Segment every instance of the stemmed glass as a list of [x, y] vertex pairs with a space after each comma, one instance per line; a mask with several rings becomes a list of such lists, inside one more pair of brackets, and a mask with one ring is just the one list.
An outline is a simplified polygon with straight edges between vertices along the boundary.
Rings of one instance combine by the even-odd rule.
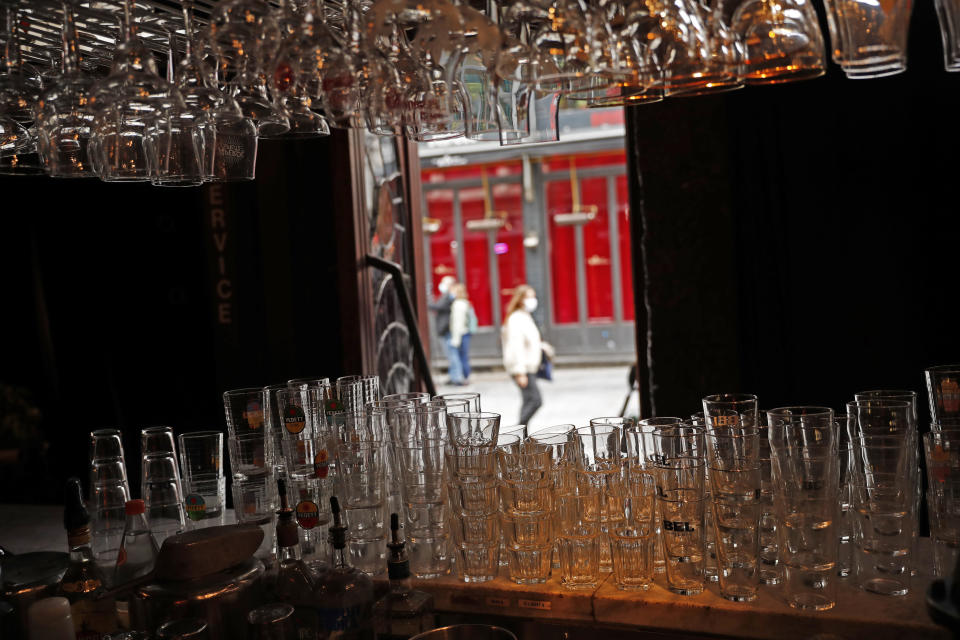
[[110, 75], [95, 83], [93, 102], [98, 111], [95, 122], [95, 137], [101, 179], [105, 181], [148, 181], [155, 171], [156, 157], [148, 140], [152, 121], [166, 110], [175, 107], [183, 107], [182, 97], [158, 73], [153, 55], [136, 36], [136, 27], [133, 17], [133, 0], [125, 0], [123, 18], [123, 41], [116, 49]]
[[185, 33], [187, 34], [184, 57], [178, 65], [175, 81], [186, 105], [195, 113], [200, 112], [204, 114], [198, 122], [202, 141], [203, 178], [208, 181], [223, 181], [250, 180], [254, 178], [258, 144], [257, 127], [251, 119], [245, 118], [239, 106], [233, 98], [218, 88], [213, 69], [203, 60], [202, 47], [193, 45], [192, 1], [182, 0]]
[[8, 5], [5, 12], [6, 24], [6, 44], [0, 76], [0, 173], [17, 175], [42, 173], [43, 169], [37, 151], [38, 137], [33, 126], [35, 108], [42, 85], [41, 76], [30, 66], [22, 62], [17, 29], [17, 11], [13, 5]]
[[[204, 155], [204, 142], [201, 130], [205, 117], [204, 111], [189, 107], [184, 101], [181, 105], [173, 105], [152, 122], [149, 131], [148, 143], [153, 147], [151, 153], [156, 155], [157, 160], [151, 182], [159, 186], [196, 186], [204, 182], [202, 159]], [[175, 66], [176, 49], [173, 31], [168, 31], [167, 81], [171, 87], [175, 86]]]
[[322, 61], [323, 50], [331, 41], [321, 18], [308, 2], [297, 12], [287, 11], [285, 26], [291, 30], [280, 47], [273, 66], [272, 87], [281, 107], [289, 113], [290, 127], [287, 137], [313, 137], [330, 135], [329, 127], [323, 116], [313, 110], [315, 103], [310, 90], [319, 86], [318, 62]]
[[63, 14], [62, 37], [63, 45], [62, 74], [55, 84], [43, 93], [37, 105], [36, 116], [39, 135], [39, 145], [49, 174], [54, 177], [94, 177], [96, 173], [89, 157], [89, 145], [93, 132], [95, 115], [89, 105], [93, 94], [93, 80], [80, 70], [76, 34], [71, 3], [64, 1], [62, 5]]
[[273, 60], [280, 42], [281, 32], [274, 10], [265, 0], [229, 0], [219, 5], [211, 17], [210, 30], [213, 43], [221, 59], [229, 93], [235, 98], [245, 116], [256, 121], [259, 137], [278, 137], [290, 131], [289, 113], [282, 107], [272, 100], [268, 94], [265, 69], [269, 61]]

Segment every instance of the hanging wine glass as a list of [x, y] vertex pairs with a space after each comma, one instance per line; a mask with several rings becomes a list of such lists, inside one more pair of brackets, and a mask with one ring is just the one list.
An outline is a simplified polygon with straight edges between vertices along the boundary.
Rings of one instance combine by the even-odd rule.
[[39, 147], [48, 172], [52, 177], [95, 177], [97, 173], [90, 159], [90, 141], [93, 136], [96, 117], [93, 109], [94, 81], [80, 70], [76, 31], [74, 23], [72, 2], [63, 1], [61, 5], [63, 13], [62, 36], [62, 73], [53, 85], [42, 94], [37, 104], [36, 117], [39, 136]]
[[238, 103], [244, 116], [251, 119], [257, 124], [259, 137], [280, 137], [290, 130], [289, 113], [272, 99], [268, 93], [266, 69], [274, 59], [281, 40], [281, 30], [276, 18], [276, 11], [264, 0], [228, 0], [218, 5], [211, 17], [210, 35], [222, 64], [222, 72], [227, 84], [226, 90]]
[[280, 47], [273, 65], [273, 94], [277, 96], [281, 107], [289, 113], [290, 129], [286, 137], [311, 137], [326, 136], [330, 134], [329, 127], [322, 115], [314, 111], [315, 104], [310, 92], [320, 85], [318, 74], [324, 48], [329, 45], [330, 39], [317, 12], [309, 3], [295, 10], [287, 10], [282, 25], [287, 35]]
[[[193, 108], [184, 101], [163, 110], [151, 122], [148, 128], [148, 145], [152, 146], [151, 153], [156, 156], [155, 170], [151, 177], [152, 184], [159, 186], [198, 186], [204, 182], [202, 159], [204, 155], [202, 129], [206, 116], [204, 110]], [[173, 30], [168, 32], [167, 81], [171, 87], [175, 87], [175, 61], [177, 53]]]
[[[187, 106], [204, 114], [199, 123], [203, 144], [202, 163], [204, 180], [220, 182], [254, 180], [258, 145], [257, 127], [253, 120], [245, 118], [239, 106], [233, 98], [219, 88], [215, 73], [220, 63], [215, 53], [205, 45], [209, 40], [202, 36], [195, 38], [191, 36], [195, 33], [192, 18], [192, 1], [182, 0], [184, 30], [187, 35], [185, 54], [177, 69], [175, 82]], [[211, 66], [206, 60], [211, 60], [215, 63]]]
[[464, 44], [465, 54], [461, 67], [460, 84], [464, 87], [467, 98], [465, 103], [466, 111], [465, 136], [470, 139], [499, 141], [501, 134], [501, 119], [499, 113], [501, 106], [499, 101], [500, 83], [497, 73], [497, 62], [502, 42], [499, 28], [488, 16], [472, 8], [463, 6], [460, 10], [464, 25]]
[[172, 107], [184, 107], [181, 96], [171, 85], [158, 75], [155, 61], [152, 54], [136, 36], [136, 24], [133, 18], [133, 0], [124, 0], [122, 42], [116, 49], [110, 75], [95, 83], [93, 103], [97, 110], [94, 132], [101, 179], [105, 181], [148, 181], [156, 171], [156, 155], [148, 140], [150, 126], [156, 117]]

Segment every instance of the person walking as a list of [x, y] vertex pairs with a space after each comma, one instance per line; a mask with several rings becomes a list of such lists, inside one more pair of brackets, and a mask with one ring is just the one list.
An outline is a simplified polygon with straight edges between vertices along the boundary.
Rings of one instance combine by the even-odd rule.
[[478, 323], [475, 311], [468, 298], [466, 286], [461, 283], [456, 283], [450, 288], [454, 298], [451, 306], [450, 325], [451, 344], [457, 349], [460, 360], [461, 369], [463, 376], [463, 384], [469, 384], [469, 378], [471, 370], [469, 356], [469, 347], [472, 334], [476, 332]]
[[464, 384], [463, 371], [458, 348], [453, 347], [451, 333], [451, 313], [454, 296], [452, 290], [457, 281], [451, 276], [444, 276], [438, 285], [440, 296], [432, 303], [428, 305], [429, 309], [436, 312], [436, 328], [439, 338], [443, 342], [448, 361], [449, 384], [458, 385]]
[[503, 363], [505, 369], [520, 389], [522, 402], [519, 424], [528, 425], [530, 420], [543, 404], [536, 380], [536, 375], [541, 363], [543, 343], [532, 313], [537, 307], [537, 299], [535, 290], [527, 284], [520, 284], [515, 290], [514, 295], [507, 307], [505, 320], [502, 330]]

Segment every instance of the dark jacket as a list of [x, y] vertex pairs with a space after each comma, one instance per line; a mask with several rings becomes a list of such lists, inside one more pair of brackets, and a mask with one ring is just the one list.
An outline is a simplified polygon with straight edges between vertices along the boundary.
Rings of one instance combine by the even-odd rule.
[[436, 328], [439, 336], [444, 337], [448, 336], [450, 332], [450, 319], [451, 307], [454, 297], [445, 293], [442, 297], [438, 298], [436, 302], [428, 304], [429, 309], [436, 312]]

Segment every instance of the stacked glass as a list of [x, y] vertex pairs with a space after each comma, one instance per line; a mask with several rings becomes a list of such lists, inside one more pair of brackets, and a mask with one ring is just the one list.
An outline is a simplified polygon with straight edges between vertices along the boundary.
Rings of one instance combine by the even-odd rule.
[[559, 558], [560, 582], [564, 588], [574, 590], [592, 590], [600, 583], [601, 546], [609, 546], [601, 529], [600, 515], [602, 500], [602, 494], [588, 478], [583, 478], [582, 472], [577, 471], [578, 480], [574, 492], [557, 495], [557, 545]]
[[91, 540], [95, 560], [106, 576], [112, 576], [122, 539], [125, 522], [125, 502], [131, 498], [120, 431], [115, 429], [102, 429], [91, 432], [90, 454], [91, 464], [90, 486]]
[[[449, 524], [457, 553], [457, 563], [461, 577], [466, 582], [484, 582], [496, 578], [499, 565], [499, 552], [501, 539], [496, 448], [498, 444], [500, 414], [484, 412], [454, 412], [447, 415], [448, 440], [445, 446], [445, 456], [449, 518]], [[520, 439], [512, 436], [514, 443]]]
[[224, 518], [226, 510], [226, 483], [223, 468], [223, 433], [218, 431], [200, 431], [181, 434], [179, 438], [182, 482], [185, 493], [186, 514], [190, 528], [200, 528], [224, 524]]
[[762, 513], [762, 474], [760, 465], [761, 435], [758, 426], [758, 405], [756, 395], [727, 393], [708, 396], [702, 400], [707, 450], [707, 477], [711, 498], [710, 518], [717, 563], [717, 574], [722, 597], [735, 601], [751, 601], [758, 596], [759, 536]]
[[369, 402], [374, 402], [381, 399], [380, 390], [380, 381], [379, 376], [345, 376], [337, 379], [336, 384], [336, 393], [341, 406], [345, 411], [352, 412], [363, 410]]
[[[611, 520], [607, 499], [611, 487], [619, 478], [623, 464], [622, 430], [619, 425], [599, 424], [576, 429], [578, 484], [580, 493], [595, 493], [599, 502], [599, 510], [596, 515], [600, 532], [603, 536], [599, 544], [600, 562], [600, 570], [609, 572], [612, 568], [612, 562], [609, 543], [606, 538]], [[617, 514], [613, 514], [614, 520]]]
[[[415, 406], [421, 404], [421, 400], [404, 400], [393, 399], [372, 401], [366, 404], [365, 409], [383, 412], [385, 421], [384, 438], [388, 448], [388, 464], [389, 464], [387, 481], [388, 505], [387, 509], [389, 513], [403, 514], [403, 480], [401, 476], [402, 472], [400, 466], [400, 447], [402, 443], [397, 439], [398, 425], [397, 411], [402, 408]], [[405, 528], [405, 520], [400, 518], [400, 528]]]
[[446, 410], [442, 403], [433, 402], [420, 404], [407, 403], [393, 410], [394, 420], [395, 451], [403, 505], [401, 513], [405, 513], [405, 532], [411, 572], [418, 578], [433, 578], [448, 574], [451, 568], [450, 543], [447, 506], [445, 498], [445, 445], [447, 441]]
[[855, 528], [855, 561], [858, 585], [868, 591], [885, 595], [906, 595], [910, 591], [911, 570], [918, 533], [918, 494], [919, 472], [917, 450], [918, 441], [913, 410], [910, 401], [879, 399], [848, 402], [849, 427], [853, 429], [851, 436], [856, 452], [856, 470], [852, 475], [854, 508], [858, 516]]
[[337, 473], [335, 479], [336, 494], [344, 511], [349, 533], [348, 545], [353, 566], [370, 575], [379, 575], [386, 570], [388, 524], [386, 480], [390, 451], [384, 439], [386, 416], [382, 410], [370, 410], [357, 413], [336, 413], [328, 415], [328, 427], [332, 426], [336, 443]]
[[721, 596], [731, 601], [752, 601], [758, 596], [759, 535], [762, 506], [761, 500], [760, 431], [756, 426], [713, 426], [705, 435], [707, 450], [719, 582]]
[[549, 446], [522, 438], [516, 434], [500, 434], [496, 451], [500, 477], [501, 524], [511, 580], [518, 584], [532, 584], [546, 582], [550, 575], [554, 542], [554, 488], [552, 452]]
[[[145, 514], [151, 532], [159, 548], [167, 537], [181, 533], [186, 529], [186, 513], [178, 463], [173, 453], [163, 451], [144, 454], [142, 461], [142, 481], [141, 490], [146, 509]], [[172, 430], [170, 434], [172, 440]]]
[[232, 477], [232, 492], [235, 512], [238, 522], [259, 524], [264, 533], [264, 540], [256, 554], [258, 558], [272, 562], [274, 555], [274, 518], [278, 505], [276, 480], [274, 476], [275, 465], [274, 438], [269, 432], [269, 424], [266, 419], [267, 393], [261, 388], [245, 388], [224, 392], [223, 397], [228, 433], [228, 448]]
[[923, 435], [928, 483], [927, 499], [929, 523], [934, 555], [934, 572], [937, 577], [946, 577], [952, 575], [956, 567], [960, 545], [960, 430], [935, 430]]
[[647, 590], [653, 583], [655, 568], [654, 560], [657, 541], [656, 530], [656, 488], [654, 476], [641, 469], [632, 466], [625, 468], [620, 481], [614, 485], [608, 497], [608, 503], [612, 521], [609, 530], [614, 579], [619, 590]]
[[704, 563], [706, 551], [704, 530], [707, 499], [705, 461], [704, 428], [685, 422], [678, 425], [660, 427], [651, 434], [654, 451], [650, 456], [657, 483], [657, 499], [662, 525], [661, 534], [666, 568], [667, 586], [670, 591], [683, 595], [696, 595], [704, 590]]
[[329, 562], [329, 546], [326, 539], [328, 529], [332, 519], [328, 501], [333, 492], [333, 477], [331, 473], [331, 459], [336, 443], [324, 417], [325, 389], [321, 386], [298, 385], [276, 390], [277, 418], [276, 424], [280, 432], [285, 472], [287, 477], [287, 498], [294, 508], [301, 535], [301, 549], [304, 561], [317, 570], [322, 570]]
[[[577, 493], [576, 442], [570, 432], [574, 429], [574, 425], [561, 425], [555, 430], [545, 430], [530, 436], [530, 440], [545, 447], [550, 460], [550, 477], [553, 485], [554, 507], [552, 517], [559, 524], [558, 512], [560, 497]], [[557, 541], [558, 529], [555, 533], [552, 545], [553, 549], [551, 565], [553, 569], [560, 569], [560, 561]]]
[[836, 602], [839, 500], [839, 458], [837, 450], [837, 426], [831, 409], [823, 407], [785, 407], [767, 411], [774, 484], [774, 498], [778, 521], [779, 562], [784, 566], [785, 593], [788, 604], [794, 608], [808, 610], [825, 610], [833, 608]]
[[[653, 438], [655, 434], [659, 429], [679, 426], [685, 422], [683, 418], [677, 417], [659, 417], [640, 420], [636, 426], [626, 430], [625, 437], [627, 441], [628, 463], [631, 467], [640, 467], [655, 475], [658, 460], [656, 445]], [[656, 507], [658, 511], [655, 517], [656, 534], [655, 553], [655, 573], [664, 575], [666, 571], [665, 551], [663, 546], [662, 521], [659, 516], [659, 506]], [[713, 580], [716, 581], [716, 559], [714, 554], [711, 564]], [[706, 537], [705, 545], [709, 545], [711, 537]], [[707, 575], [707, 565], [705, 560], [705, 575]], [[703, 426], [701, 418], [701, 423], [693, 426]], [[708, 546], [708, 553], [713, 551]]]

